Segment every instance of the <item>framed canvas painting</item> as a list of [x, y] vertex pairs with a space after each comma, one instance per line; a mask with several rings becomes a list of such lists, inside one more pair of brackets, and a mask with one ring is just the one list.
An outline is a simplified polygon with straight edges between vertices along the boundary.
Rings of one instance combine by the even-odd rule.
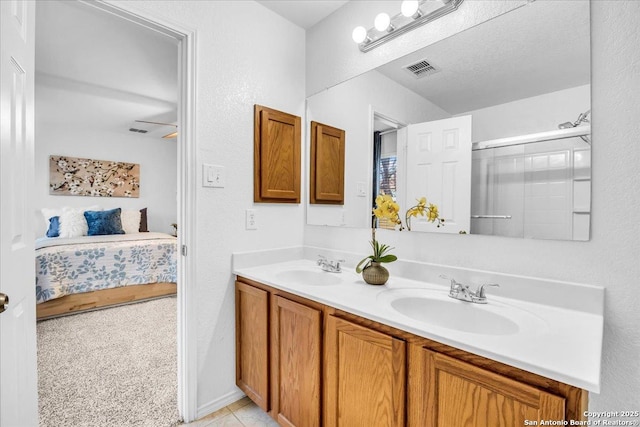
[[50, 194], [57, 195], [89, 196], [104, 197], [139, 197], [140, 181], [140, 165], [135, 163], [129, 163], [104, 160], [99, 160], [52, 155], [49, 162], [50, 168]]

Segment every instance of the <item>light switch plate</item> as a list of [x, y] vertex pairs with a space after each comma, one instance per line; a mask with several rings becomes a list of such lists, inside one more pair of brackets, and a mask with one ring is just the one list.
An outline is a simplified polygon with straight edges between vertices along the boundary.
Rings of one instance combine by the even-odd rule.
[[224, 166], [217, 165], [203, 164], [203, 186], [206, 187], [223, 188], [226, 183], [226, 174]]

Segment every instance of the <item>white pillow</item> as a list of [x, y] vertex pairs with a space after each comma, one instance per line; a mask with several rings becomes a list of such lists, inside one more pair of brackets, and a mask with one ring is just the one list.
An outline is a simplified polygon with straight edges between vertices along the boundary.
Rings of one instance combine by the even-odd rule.
[[81, 237], [79, 236], [87, 235], [88, 231], [88, 225], [84, 216], [84, 210], [81, 209], [65, 208], [60, 216], [59, 237], [64, 238]]
[[99, 206], [95, 205], [84, 208], [76, 208], [64, 207], [60, 217], [59, 237], [66, 238], [78, 237], [87, 235], [88, 231], [88, 225], [84, 216], [84, 211], [100, 211], [103, 209]]
[[42, 208], [41, 211], [44, 221], [46, 229], [44, 230], [48, 230], [50, 223], [50, 218], [55, 216], [59, 216], [62, 214], [63, 208]]
[[126, 234], [139, 233], [140, 226], [141, 212], [138, 210], [123, 210], [121, 213], [121, 219], [122, 227]]

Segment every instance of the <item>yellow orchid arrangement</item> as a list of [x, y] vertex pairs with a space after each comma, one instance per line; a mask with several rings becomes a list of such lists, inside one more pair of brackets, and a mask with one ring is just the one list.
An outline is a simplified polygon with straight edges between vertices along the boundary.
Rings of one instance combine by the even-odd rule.
[[[393, 199], [390, 195], [385, 194], [381, 194], [376, 197], [376, 207], [372, 213], [379, 219], [386, 218], [391, 222], [400, 226], [399, 230], [402, 231], [404, 227], [400, 217], [400, 207]], [[410, 217], [426, 216], [428, 221], [433, 223], [437, 222], [437, 227], [444, 226], [444, 219], [440, 218], [437, 205], [430, 203], [427, 205], [426, 197], [423, 197], [418, 200], [416, 205], [410, 208], [406, 211], [405, 218], [406, 227], [410, 232], [411, 228]]]

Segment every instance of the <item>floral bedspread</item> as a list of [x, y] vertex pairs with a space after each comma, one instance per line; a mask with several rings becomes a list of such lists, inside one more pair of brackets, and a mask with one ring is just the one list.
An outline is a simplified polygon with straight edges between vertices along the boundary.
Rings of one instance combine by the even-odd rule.
[[113, 236], [87, 236], [75, 239], [46, 239], [45, 245], [36, 243], [36, 295], [38, 303], [71, 294], [124, 286], [162, 282], [177, 282], [177, 247], [176, 238], [162, 233], [140, 233], [140, 234]]

